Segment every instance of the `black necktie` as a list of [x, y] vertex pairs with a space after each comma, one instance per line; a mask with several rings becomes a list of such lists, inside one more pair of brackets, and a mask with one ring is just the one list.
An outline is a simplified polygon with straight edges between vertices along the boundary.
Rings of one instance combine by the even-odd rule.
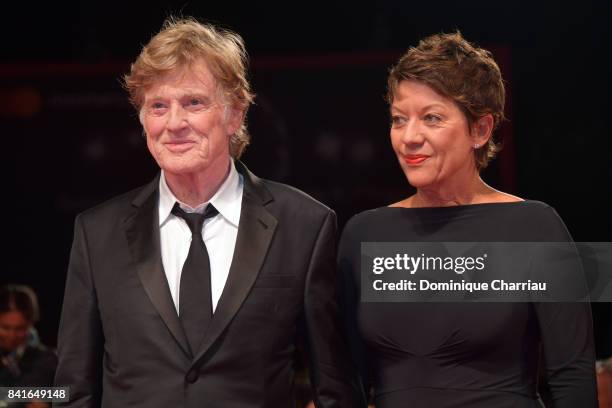
[[207, 206], [203, 214], [184, 212], [177, 202], [172, 209], [172, 214], [184, 219], [191, 231], [192, 237], [188, 255], [182, 269], [180, 281], [179, 308], [179, 317], [190, 345], [193, 355], [197, 352], [212, 316], [211, 274], [209, 256], [202, 235], [203, 221], [218, 214], [217, 210], [211, 203]]

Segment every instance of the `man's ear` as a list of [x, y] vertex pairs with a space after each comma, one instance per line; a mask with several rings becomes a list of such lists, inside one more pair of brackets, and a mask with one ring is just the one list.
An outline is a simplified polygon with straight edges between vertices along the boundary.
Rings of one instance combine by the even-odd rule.
[[226, 132], [228, 135], [232, 135], [236, 133], [239, 129], [243, 122], [245, 111], [242, 107], [236, 106], [226, 105], [224, 114], [224, 118], [226, 127]]

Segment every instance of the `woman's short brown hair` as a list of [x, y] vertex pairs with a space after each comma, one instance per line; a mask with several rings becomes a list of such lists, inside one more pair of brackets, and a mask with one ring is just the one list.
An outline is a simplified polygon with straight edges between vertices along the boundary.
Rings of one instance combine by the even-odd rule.
[[[420, 41], [417, 47], [410, 48], [391, 69], [388, 79], [387, 100], [390, 105], [393, 101], [399, 83], [403, 80], [413, 80], [426, 84], [440, 94], [452, 99], [464, 113], [470, 126], [483, 115], [492, 114], [495, 130], [504, 118], [505, 90], [500, 70], [489, 51], [475, 46], [466, 41], [459, 32], [447, 34], [438, 34], [430, 36]], [[500, 145], [491, 137], [488, 143], [475, 150], [475, 163], [478, 170], [484, 169], [500, 149]]]
[[161, 31], [152, 38], [143, 48], [139, 56], [131, 66], [130, 72], [124, 76], [124, 82], [132, 103], [139, 112], [142, 107], [145, 90], [152, 85], [164, 74], [187, 67], [200, 58], [204, 59], [219, 85], [225, 99], [233, 106], [242, 109], [245, 116], [239, 130], [230, 138], [230, 152], [233, 158], [239, 158], [245, 148], [250, 142], [250, 136], [246, 128], [246, 112], [254, 98], [247, 77], [248, 58], [242, 38], [237, 34], [228, 30], [218, 28], [210, 24], [203, 24], [192, 18], [178, 19], [171, 17], [165, 21]]

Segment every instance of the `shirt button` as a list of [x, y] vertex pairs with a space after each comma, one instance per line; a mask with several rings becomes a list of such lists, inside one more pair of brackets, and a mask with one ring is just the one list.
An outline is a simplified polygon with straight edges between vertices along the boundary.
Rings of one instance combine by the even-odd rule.
[[186, 378], [187, 382], [192, 383], [194, 383], [198, 378], [198, 374], [196, 370], [190, 370], [187, 374]]

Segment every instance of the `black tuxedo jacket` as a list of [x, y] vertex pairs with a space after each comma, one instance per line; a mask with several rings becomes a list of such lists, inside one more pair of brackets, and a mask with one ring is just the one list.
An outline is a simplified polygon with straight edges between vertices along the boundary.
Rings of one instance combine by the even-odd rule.
[[70, 386], [71, 407], [209, 407], [290, 407], [294, 406], [292, 390], [296, 330], [303, 323], [311, 362], [310, 371], [318, 407], [363, 407], [365, 403], [341, 335], [336, 298], [335, 247], [335, 213], [302, 192], [288, 186], [259, 179], [236, 160], [236, 167], [244, 178], [244, 191], [237, 239], [228, 279], [201, 347], [192, 356], [171, 296], [161, 261], [158, 216], [158, 179], [143, 187], [121, 196], [77, 216], [59, 333], [58, 349], [59, 363], [55, 381], [57, 386]]

